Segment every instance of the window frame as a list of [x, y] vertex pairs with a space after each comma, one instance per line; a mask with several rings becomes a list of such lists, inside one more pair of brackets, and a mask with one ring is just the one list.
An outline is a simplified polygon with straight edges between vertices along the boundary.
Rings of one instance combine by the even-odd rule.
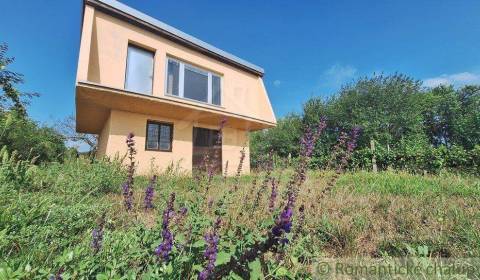
[[[173, 144], [174, 124], [172, 123], [159, 121], [153, 120], [147, 120], [146, 126], [145, 143], [145, 149], [146, 151], [167, 152], [172, 152], [173, 148]], [[148, 129], [150, 124], [158, 125], [160, 126], [162, 125], [171, 127], [170, 128], [170, 149], [168, 150], [162, 149], [160, 148], [160, 144], [161, 130], [159, 130], [158, 141], [158, 149], [156, 149], [148, 148]]]
[[[155, 71], [155, 62], [157, 53], [155, 49], [151, 49], [129, 41], [127, 45], [127, 53], [125, 63], [124, 85], [123, 88], [126, 91], [149, 96], [153, 96], [154, 94]], [[128, 51], [130, 47], [136, 48], [153, 54], [152, 59], [152, 69], [151, 88], [150, 93], [135, 91], [134, 91], [127, 89], [127, 81], [129, 61], [128, 57], [129, 55], [129, 51]]]
[[[209, 105], [211, 106], [222, 107], [223, 97], [223, 75], [214, 72], [194, 65], [172, 57], [168, 56], [167, 55], [165, 65], [165, 75], [164, 92], [165, 96], [177, 98]], [[192, 71], [197, 72], [201, 74], [207, 74], [207, 102], [202, 101], [190, 98], [184, 96], [185, 74], [185, 70], [186, 68]], [[173, 61], [179, 64], [178, 91], [178, 96], [168, 92], [168, 67], [169, 61]], [[213, 76], [219, 77], [220, 81], [220, 104], [213, 104]]]

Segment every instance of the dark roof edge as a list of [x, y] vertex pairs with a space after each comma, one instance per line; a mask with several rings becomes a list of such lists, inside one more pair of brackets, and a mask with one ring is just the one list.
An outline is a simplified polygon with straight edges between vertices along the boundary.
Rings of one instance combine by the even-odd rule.
[[85, 5], [90, 5], [108, 14], [121, 19], [169, 39], [173, 41], [228, 64], [262, 77], [264, 74], [264, 69], [229, 53], [215, 47], [181, 31], [156, 19], [115, 0], [84, 0]]

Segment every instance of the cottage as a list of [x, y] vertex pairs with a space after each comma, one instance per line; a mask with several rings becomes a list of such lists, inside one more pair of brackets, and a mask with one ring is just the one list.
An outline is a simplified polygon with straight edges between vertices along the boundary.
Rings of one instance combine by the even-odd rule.
[[[221, 149], [217, 169], [222, 170], [228, 160], [230, 166], [228, 173], [233, 174], [240, 157], [240, 151], [245, 147], [245, 158], [243, 172], [248, 173], [250, 168], [249, 163], [248, 132], [276, 126], [276, 120], [262, 78], [265, 70], [255, 65], [217, 48], [166, 24], [114, 0], [84, 0], [84, 6], [79, 58], [76, 82], [76, 128], [78, 132], [99, 134], [98, 156], [124, 155], [126, 151], [125, 139], [130, 131], [136, 135], [138, 170], [139, 174], [148, 172], [152, 164], [162, 169], [173, 163], [187, 172], [200, 167], [204, 155], [214, 153], [215, 149]], [[223, 118], [227, 120], [220, 142], [217, 138], [218, 127]]]

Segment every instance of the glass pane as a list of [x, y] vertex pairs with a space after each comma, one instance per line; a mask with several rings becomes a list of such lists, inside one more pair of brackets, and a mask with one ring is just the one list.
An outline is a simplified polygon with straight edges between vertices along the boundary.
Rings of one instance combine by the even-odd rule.
[[214, 147], [217, 141], [219, 131], [218, 130], [214, 130], [202, 128], [194, 128], [194, 146], [203, 147]]
[[185, 68], [184, 83], [184, 97], [204, 102], [208, 102], [208, 74], [202, 71], [188, 67], [186, 64]]
[[212, 76], [212, 103], [216, 105], [220, 105], [221, 103], [221, 92], [220, 77], [213, 75]]
[[160, 149], [163, 150], [170, 150], [171, 148], [171, 126], [167, 125], [161, 125], [160, 138]]
[[158, 124], [148, 124], [147, 135], [147, 149], [158, 149], [159, 145], [158, 141], [159, 137], [159, 128], [160, 128]]
[[179, 94], [179, 63], [175, 61], [169, 59], [168, 62], [167, 84], [167, 93], [169, 94], [178, 96]]
[[125, 89], [127, 90], [147, 94], [152, 94], [153, 67], [153, 59], [154, 55], [153, 53], [133, 46], [128, 46], [127, 63]]

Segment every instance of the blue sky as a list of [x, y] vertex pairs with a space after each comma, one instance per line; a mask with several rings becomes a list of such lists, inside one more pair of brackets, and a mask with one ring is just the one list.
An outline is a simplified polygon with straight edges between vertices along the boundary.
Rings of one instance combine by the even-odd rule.
[[[300, 112], [302, 103], [312, 96], [327, 96], [335, 92], [344, 83], [374, 72], [394, 73], [398, 71], [425, 81], [426, 86], [441, 83], [450, 83], [458, 86], [467, 83], [480, 83], [480, 0], [370, 1], [339, 0], [323, 1], [209, 1], [123, 0], [122, 2], [218, 47], [263, 67], [266, 71], [265, 82], [276, 116], [280, 117], [290, 112]], [[9, 55], [17, 57], [12, 69], [24, 74], [26, 82], [22, 90], [39, 92], [42, 96], [34, 100], [29, 110], [30, 116], [43, 123], [52, 124], [74, 112], [74, 87], [80, 32], [81, 1], [49, 0], [33, 1], [3, 1], [0, 20], [0, 42], [7, 42], [10, 47]]]

